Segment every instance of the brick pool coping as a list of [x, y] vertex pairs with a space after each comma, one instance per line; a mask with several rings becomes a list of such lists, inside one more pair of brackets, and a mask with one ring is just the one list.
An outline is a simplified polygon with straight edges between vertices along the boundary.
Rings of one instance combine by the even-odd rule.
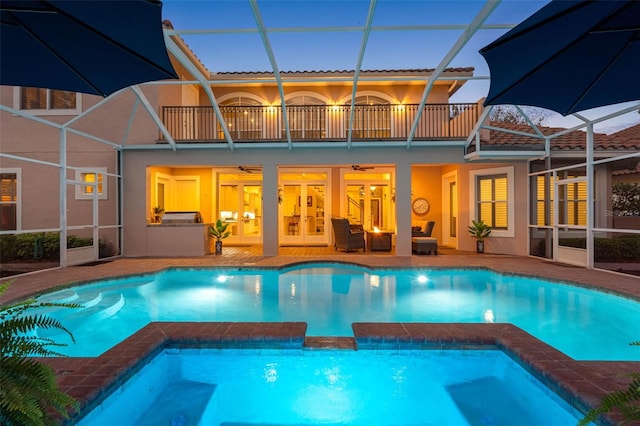
[[[123, 384], [160, 352], [167, 348], [222, 348], [302, 350], [342, 349], [347, 350], [428, 350], [461, 349], [465, 350], [494, 349], [502, 351], [579, 411], [586, 412], [588, 408], [599, 403], [602, 397], [613, 390], [625, 388], [627, 382], [622, 373], [640, 370], [640, 362], [576, 361], [512, 324], [426, 323], [356, 323], [352, 325], [355, 337], [306, 337], [307, 324], [303, 322], [153, 322], [98, 357], [40, 358], [54, 369], [60, 389], [79, 401], [78, 412], [72, 421], [77, 420], [99, 404], [113, 391]], [[616, 425], [618, 418], [603, 419], [602, 425]]]

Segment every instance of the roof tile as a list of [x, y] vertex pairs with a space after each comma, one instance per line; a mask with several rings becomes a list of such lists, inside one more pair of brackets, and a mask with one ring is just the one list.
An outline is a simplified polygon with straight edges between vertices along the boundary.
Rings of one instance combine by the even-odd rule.
[[[533, 136], [527, 136], [494, 130], [490, 130], [489, 139], [483, 138], [481, 143], [494, 146], [502, 145], [507, 146], [529, 146], [533, 147], [542, 145], [543, 141], [531, 126], [524, 124], [516, 124], [500, 122], [491, 122], [490, 126], [516, 131], [528, 133]], [[594, 133], [594, 149], [599, 150], [640, 150], [640, 124], [639, 124], [613, 134]], [[580, 129], [557, 136], [551, 140], [551, 150], [584, 150], [586, 146], [586, 133]], [[548, 136], [566, 130], [561, 128], [538, 126], [538, 128], [543, 135]]]

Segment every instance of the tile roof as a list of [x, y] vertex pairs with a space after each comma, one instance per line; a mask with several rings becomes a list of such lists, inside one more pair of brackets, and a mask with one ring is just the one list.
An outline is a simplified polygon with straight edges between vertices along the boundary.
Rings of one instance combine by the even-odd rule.
[[635, 141], [636, 144], [640, 143], [640, 123], [632, 126], [611, 134], [609, 135], [621, 143], [632, 143]]
[[[488, 140], [485, 131], [481, 140], [482, 144], [494, 146], [529, 146], [533, 149], [543, 147], [543, 140], [537, 137], [533, 128], [526, 124], [516, 124], [500, 122], [490, 122], [491, 127], [497, 127], [531, 134], [533, 136], [527, 136], [494, 130], [490, 130]], [[594, 133], [594, 149], [599, 150], [640, 150], [640, 124], [639, 124], [612, 134]], [[551, 150], [584, 150], [586, 146], [586, 133], [581, 130], [576, 130], [551, 139]], [[541, 133], [547, 136], [566, 130], [561, 128], [538, 126]]]
[[[424, 74], [431, 73], [436, 69], [430, 68], [425, 68], [423, 69], [384, 69], [362, 70], [359, 72], [362, 74]], [[355, 70], [304, 70], [302, 71], [280, 71], [281, 75], [313, 75], [317, 74], [330, 75], [342, 75], [346, 74], [351, 75], [355, 73]], [[224, 72], [218, 72], [213, 75], [237, 75], [252, 76], [273, 75], [273, 71], [226, 71]], [[474, 69], [473, 67], [458, 67], [456, 68], [446, 68], [443, 72], [452, 73], [473, 73]]]

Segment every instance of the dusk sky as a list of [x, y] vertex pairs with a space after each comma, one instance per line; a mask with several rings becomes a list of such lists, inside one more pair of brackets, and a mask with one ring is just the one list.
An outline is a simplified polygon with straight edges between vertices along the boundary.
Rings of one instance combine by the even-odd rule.
[[[363, 39], [362, 27], [366, 24], [370, 2], [366, 0], [321, 1], [315, 0], [257, 0], [259, 12], [267, 31], [279, 71], [354, 70], [357, 64]], [[415, 26], [440, 25], [468, 25], [485, 5], [485, 1], [460, 1], [378, 0], [361, 70], [436, 68], [463, 32], [463, 28], [428, 30], [415, 28]], [[214, 30], [215, 34], [181, 34], [183, 38], [206, 67], [212, 72], [235, 71], [273, 71], [262, 40], [256, 29], [256, 21], [248, 0], [164, 0], [163, 5], [163, 19], [170, 19], [176, 31], [191, 30]], [[475, 77], [489, 77], [489, 70], [479, 50], [509, 30], [503, 29], [480, 29], [451, 62], [449, 67], [473, 67]], [[507, 0], [501, 2], [484, 24], [516, 25], [545, 5], [548, 1], [523, 1]], [[452, 102], [474, 102], [488, 94], [489, 80], [471, 80], [452, 98]], [[554, 113], [548, 125], [564, 127], [581, 123], [577, 119], [564, 117]], [[640, 114], [627, 114], [608, 125], [623, 122], [640, 122]], [[585, 114], [589, 119], [602, 115], [599, 109]], [[305, 29], [297, 31], [272, 31], [272, 29]], [[403, 27], [402, 29], [375, 29], [388, 26]], [[335, 31], [346, 28], [350, 31]]]

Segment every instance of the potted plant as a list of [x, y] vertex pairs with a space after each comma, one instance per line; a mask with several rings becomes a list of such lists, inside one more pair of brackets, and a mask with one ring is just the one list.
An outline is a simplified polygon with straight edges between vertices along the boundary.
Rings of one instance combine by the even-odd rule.
[[209, 225], [209, 236], [215, 238], [215, 254], [218, 255], [222, 253], [222, 240], [228, 237], [232, 232], [227, 230], [229, 223], [223, 223], [221, 219], [218, 219], [214, 225]]
[[153, 209], [153, 222], [156, 223], [161, 223], [161, 216], [164, 211], [164, 209], [159, 206], [155, 206]]
[[482, 220], [478, 221], [472, 220], [472, 225], [468, 227], [469, 235], [477, 239], [476, 248], [477, 253], [484, 253], [484, 239], [490, 235], [491, 231], [491, 227], [485, 224]]

